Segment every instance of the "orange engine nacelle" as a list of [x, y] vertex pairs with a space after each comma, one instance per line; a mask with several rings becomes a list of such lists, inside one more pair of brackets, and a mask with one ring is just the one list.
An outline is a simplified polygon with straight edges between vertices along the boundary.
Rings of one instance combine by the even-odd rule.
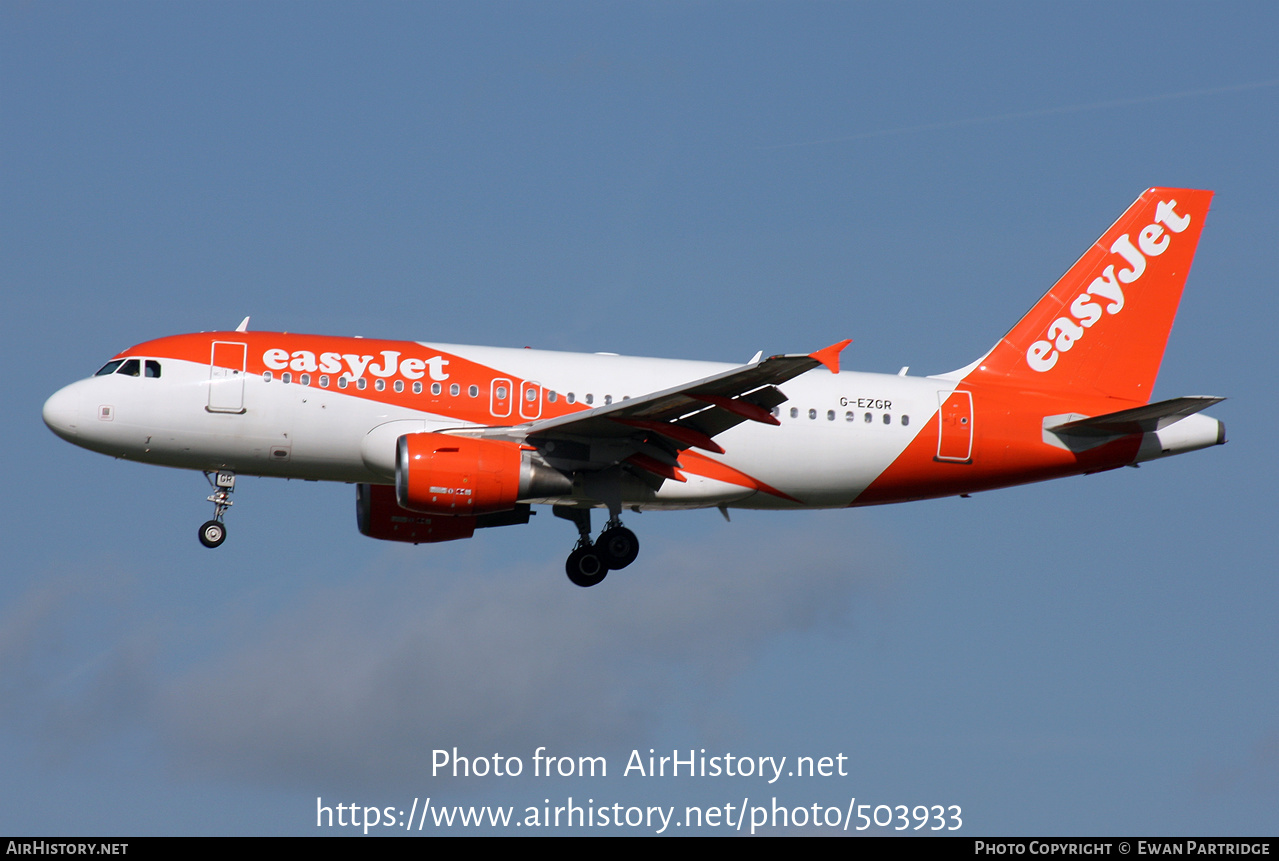
[[571, 481], [560, 472], [534, 462], [529, 449], [516, 443], [424, 432], [401, 436], [397, 443], [396, 474], [396, 499], [401, 508], [423, 513], [465, 517], [513, 510], [520, 498], [551, 496], [571, 492]]

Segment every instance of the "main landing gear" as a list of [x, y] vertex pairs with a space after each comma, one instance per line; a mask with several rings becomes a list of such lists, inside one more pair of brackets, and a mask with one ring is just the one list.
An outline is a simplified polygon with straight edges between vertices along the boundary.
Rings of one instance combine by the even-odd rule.
[[235, 485], [235, 473], [223, 471], [214, 472], [205, 471], [204, 475], [214, 489], [214, 493], [208, 497], [208, 501], [213, 502], [215, 507], [214, 518], [202, 524], [199, 530], [199, 540], [202, 545], [211, 549], [220, 546], [226, 539], [227, 531], [223, 519], [224, 513], [233, 504], [230, 497]]
[[599, 537], [593, 543], [590, 538], [590, 509], [565, 506], [554, 506], [553, 513], [558, 517], [572, 521], [578, 528], [580, 538], [566, 561], [566, 572], [570, 581], [581, 588], [596, 585], [604, 580], [609, 570], [619, 570], [628, 566], [638, 557], [639, 543], [634, 533], [622, 525], [618, 517], [611, 517]]

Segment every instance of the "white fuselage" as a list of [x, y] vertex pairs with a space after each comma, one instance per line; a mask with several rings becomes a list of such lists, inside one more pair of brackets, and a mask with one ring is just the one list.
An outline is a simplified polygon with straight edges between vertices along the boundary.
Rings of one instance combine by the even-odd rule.
[[[242, 411], [210, 411], [211, 365], [161, 356], [162, 374], [157, 378], [111, 374], [81, 380], [56, 393], [45, 406], [46, 423], [64, 438], [86, 448], [120, 458], [181, 468], [357, 483], [388, 483], [394, 479], [394, 442], [403, 433], [478, 426], [450, 415], [452, 404], [491, 405], [491, 381], [482, 380], [472, 396], [468, 379], [455, 396], [447, 388], [419, 409], [365, 397], [374, 385], [366, 370], [367, 389], [326, 387], [298, 384], [299, 373], [284, 383], [280, 374], [244, 374]], [[906, 448], [956, 386], [952, 380], [816, 370], [781, 385], [788, 400], [775, 411], [781, 426], [746, 421], [716, 437], [726, 453], [716, 459], [789, 495], [793, 500], [692, 473], [686, 482], [666, 481], [654, 495], [646, 492], [626, 504], [659, 509], [727, 505], [747, 507], [846, 507]], [[423, 343], [424, 352], [461, 357], [535, 386], [540, 402], [552, 396], [586, 407], [606, 405], [732, 369], [732, 364]], [[517, 423], [540, 416], [544, 404], [522, 401], [505, 417], [494, 416], [492, 424]], [[123, 355], [147, 359], [147, 354], [127, 350]]]

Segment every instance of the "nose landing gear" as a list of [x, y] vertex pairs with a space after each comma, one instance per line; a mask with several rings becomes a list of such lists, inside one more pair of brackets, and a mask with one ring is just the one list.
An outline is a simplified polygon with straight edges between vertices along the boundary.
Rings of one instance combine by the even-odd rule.
[[554, 515], [571, 521], [578, 527], [579, 539], [566, 562], [566, 572], [570, 581], [579, 587], [588, 587], [596, 585], [604, 580], [609, 570], [619, 570], [631, 564], [638, 556], [639, 542], [634, 533], [622, 525], [618, 517], [611, 517], [598, 539], [592, 542], [590, 538], [590, 509], [567, 506], [553, 506]]
[[226, 510], [233, 504], [230, 497], [235, 485], [235, 473], [223, 471], [212, 472], [206, 471], [204, 475], [214, 489], [214, 493], [208, 497], [208, 501], [213, 502], [215, 507], [214, 518], [201, 525], [198, 535], [201, 545], [211, 549], [220, 546], [226, 539], [227, 531], [223, 519]]

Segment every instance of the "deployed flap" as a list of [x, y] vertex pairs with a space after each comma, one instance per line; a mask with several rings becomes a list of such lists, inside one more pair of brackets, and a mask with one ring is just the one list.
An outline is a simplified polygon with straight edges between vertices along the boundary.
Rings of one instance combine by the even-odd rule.
[[1095, 436], [1108, 436], [1155, 432], [1224, 400], [1224, 397], [1202, 396], [1188, 396], [1163, 401], [1098, 416], [1076, 419], [1058, 424], [1046, 425], [1045, 430], [1058, 434], [1064, 433]]

